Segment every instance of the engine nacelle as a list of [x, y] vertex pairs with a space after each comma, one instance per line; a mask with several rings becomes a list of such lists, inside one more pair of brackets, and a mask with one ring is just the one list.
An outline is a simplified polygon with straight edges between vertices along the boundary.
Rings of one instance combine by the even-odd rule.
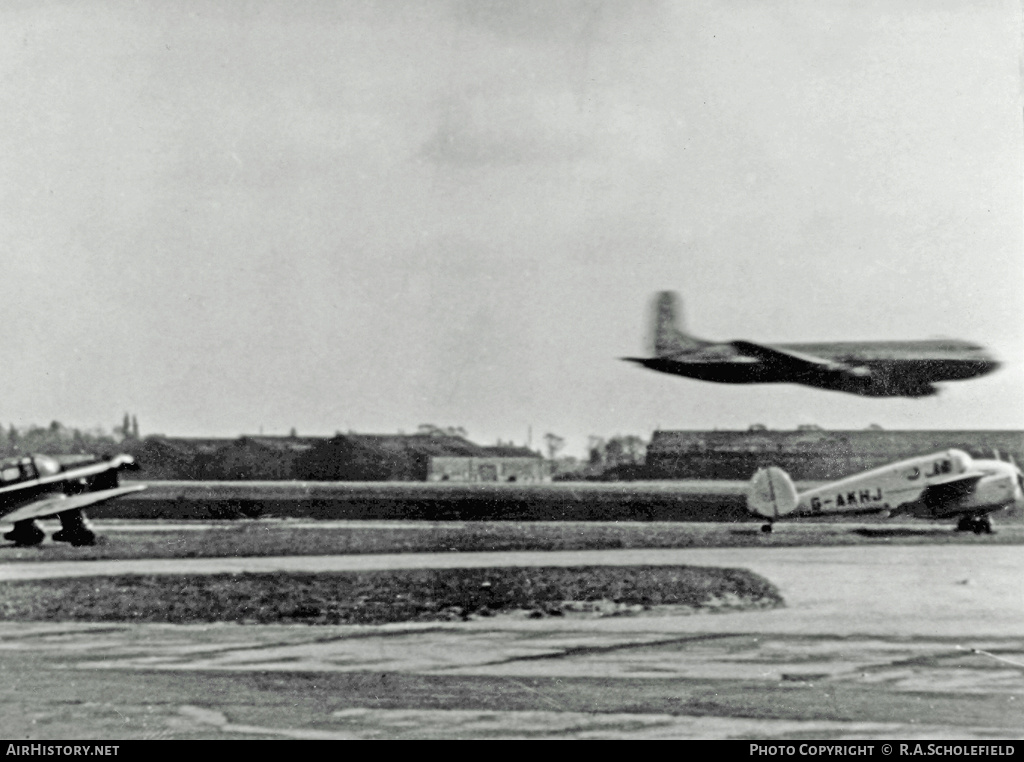
[[1016, 502], [1019, 490], [1013, 474], [1009, 473], [998, 473], [984, 476], [979, 480], [973, 493], [960, 500], [959, 507], [966, 508], [973, 508], [1010, 505]]

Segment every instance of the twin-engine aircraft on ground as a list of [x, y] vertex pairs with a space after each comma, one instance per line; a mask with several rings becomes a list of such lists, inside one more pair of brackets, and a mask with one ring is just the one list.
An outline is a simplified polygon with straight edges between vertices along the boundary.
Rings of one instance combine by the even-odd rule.
[[13, 529], [2, 536], [20, 546], [38, 545], [46, 536], [36, 519], [58, 516], [63, 527], [53, 534], [52, 540], [78, 546], [94, 544], [95, 538], [82, 509], [143, 489], [144, 485], [119, 487], [118, 476], [119, 470], [136, 468], [134, 459], [127, 455], [119, 455], [110, 459], [64, 467], [56, 459], [43, 455], [26, 455], [0, 461], [0, 522], [14, 524]]
[[1024, 475], [1015, 463], [994, 459], [975, 459], [957, 448], [937, 453], [915, 457], [861, 473], [799, 493], [787, 473], [778, 467], [759, 469], [751, 480], [746, 504], [750, 511], [768, 520], [761, 531], [770, 532], [774, 521], [782, 519], [857, 514], [883, 514], [889, 517], [903, 515], [926, 519], [957, 519], [957, 530], [979, 534], [992, 532], [990, 514], [1011, 506], [1024, 507]]
[[685, 333], [677, 316], [677, 294], [663, 291], [656, 298], [653, 314], [654, 358], [622, 358], [653, 370], [713, 382], [737, 384], [762, 383], [793, 383], [871, 397], [923, 397], [937, 394], [936, 382], [966, 379], [986, 374], [998, 368], [999, 364], [979, 345], [956, 339], [872, 342], [848, 342], [764, 345], [747, 341], [713, 342], [695, 338]]

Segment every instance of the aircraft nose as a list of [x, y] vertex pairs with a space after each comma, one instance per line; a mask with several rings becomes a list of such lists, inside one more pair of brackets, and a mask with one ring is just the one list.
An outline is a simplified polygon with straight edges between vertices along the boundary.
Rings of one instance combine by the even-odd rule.
[[1014, 511], [1024, 513], [1024, 474], [1019, 468], [1016, 469], [1014, 490], [1013, 495], [1013, 503], [1012, 507]]
[[1001, 368], [1002, 364], [997, 358], [985, 351], [978, 352], [978, 364], [981, 374], [987, 374], [995, 371]]

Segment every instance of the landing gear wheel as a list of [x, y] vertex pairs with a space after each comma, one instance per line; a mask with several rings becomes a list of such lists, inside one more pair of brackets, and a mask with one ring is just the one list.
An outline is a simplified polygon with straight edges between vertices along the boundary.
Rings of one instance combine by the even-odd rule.
[[52, 540], [56, 542], [66, 542], [73, 546], [90, 546], [95, 544], [96, 535], [85, 527], [74, 530], [63, 529], [56, 532], [52, 535]]
[[52, 539], [57, 542], [66, 542], [74, 546], [90, 546], [95, 544], [96, 536], [91, 530], [84, 514], [80, 511], [72, 511], [65, 513], [59, 514], [62, 524], [62, 528], [53, 534]]
[[773, 526], [771, 523], [767, 523], [761, 526], [761, 532], [767, 534], [771, 534], [773, 530]]
[[964, 532], [971, 531], [975, 531], [975, 523], [973, 519], [969, 517], [961, 517], [957, 524], [956, 531]]
[[72, 546], [92, 546], [96, 544], [96, 536], [93, 532], [86, 530], [75, 535], [70, 541]]
[[16, 522], [12, 531], [8, 532], [3, 535], [3, 539], [13, 542], [17, 546], [32, 546], [40, 544], [45, 537], [45, 533], [35, 520], [25, 520], [27, 521]]
[[975, 519], [973, 529], [974, 533], [978, 535], [985, 534], [992, 534], [993, 531], [990, 519], [986, 517]]

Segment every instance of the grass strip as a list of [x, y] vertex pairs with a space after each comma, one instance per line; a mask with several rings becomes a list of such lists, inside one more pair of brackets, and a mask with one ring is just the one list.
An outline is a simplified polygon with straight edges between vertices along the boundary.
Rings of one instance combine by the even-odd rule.
[[599, 613], [633, 613], [658, 606], [683, 606], [698, 610], [770, 608], [782, 605], [782, 598], [771, 583], [748, 570], [681, 566], [584, 567], [569, 567], [400, 570], [312, 574], [298, 573], [198, 575], [144, 575], [8, 582], [0, 585], [0, 620], [191, 623], [229, 622], [246, 623], [373, 624], [414, 621], [443, 621], [522, 610], [541, 616], [584, 610]]
[[588, 550], [630, 548], [685, 548], [791, 546], [834, 546], [884, 544], [1021, 544], [1024, 540], [1024, 526], [1003, 523], [995, 534], [982, 536], [954, 532], [948, 525], [924, 523], [912, 527], [877, 524], [871, 529], [840, 523], [779, 525], [771, 536], [761, 533], [759, 524], [720, 524], [580, 522], [487, 522], [464, 524], [435, 524], [424, 522], [422, 526], [358, 526], [290, 527], [287, 522], [246, 521], [218, 525], [205, 531], [120, 531], [97, 525], [97, 546], [73, 547], [47, 539], [41, 546], [23, 548], [0, 543], [0, 563], [25, 561], [299, 555], [542, 550]]

